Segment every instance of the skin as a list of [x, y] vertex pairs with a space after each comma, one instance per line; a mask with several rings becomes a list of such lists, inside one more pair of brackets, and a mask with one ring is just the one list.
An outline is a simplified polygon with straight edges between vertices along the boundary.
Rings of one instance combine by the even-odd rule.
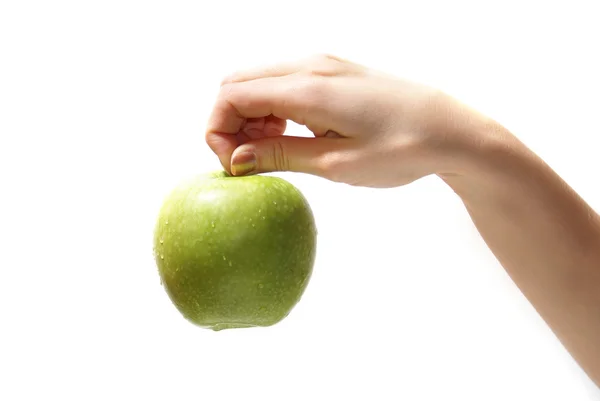
[[[437, 175], [461, 198], [479, 232], [514, 282], [536, 309], [566, 348], [594, 382], [600, 387], [600, 217], [555, 172], [502, 125], [472, 109], [439, 90], [387, 75], [333, 56], [320, 55], [306, 60], [234, 73], [224, 80], [206, 131], [207, 144], [219, 158], [224, 168], [236, 175], [275, 171], [301, 172], [352, 185], [383, 188], [402, 186], [429, 175]], [[312, 138], [284, 136], [286, 119], [304, 125], [315, 134]]]

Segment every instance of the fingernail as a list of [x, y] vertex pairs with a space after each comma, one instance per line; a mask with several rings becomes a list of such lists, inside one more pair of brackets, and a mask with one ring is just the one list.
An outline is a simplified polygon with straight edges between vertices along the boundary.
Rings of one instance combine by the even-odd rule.
[[233, 159], [231, 168], [233, 175], [237, 176], [249, 174], [255, 170], [257, 166], [256, 157], [254, 153], [249, 151], [245, 152], [242, 152], [236, 155]]

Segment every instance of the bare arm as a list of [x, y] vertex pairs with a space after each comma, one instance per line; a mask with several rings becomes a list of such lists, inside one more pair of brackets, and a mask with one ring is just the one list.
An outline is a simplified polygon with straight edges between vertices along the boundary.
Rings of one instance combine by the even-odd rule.
[[[484, 239], [517, 285], [596, 384], [600, 386], [600, 217], [538, 157], [502, 126], [434, 89], [386, 75], [332, 56], [320, 56], [306, 60], [236, 73], [225, 80], [208, 124], [206, 135], [207, 143], [219, 158], [224, 168], [236, 175], [276, 171], [291, 171], [307, 173], [357, 186], [390, 187], [405, 185], [425, 176], [437, 174], [459, 195]], [[284, 136], [287, 119], [302, 124], [314, 133], [314, 138]]]
[[554, 171], [503, 128], [496, 124], [482, 121], [480, 125], [469, 122], [468, 129], [482, 130], [473, 136], [490, 139], [465, 152], [466, 162], [457, 174], [439, 174], [442, 179], [460, 196], [480, 233], [506, 271], [571, 354], [596, 384], [600, 386], [600, 218]]

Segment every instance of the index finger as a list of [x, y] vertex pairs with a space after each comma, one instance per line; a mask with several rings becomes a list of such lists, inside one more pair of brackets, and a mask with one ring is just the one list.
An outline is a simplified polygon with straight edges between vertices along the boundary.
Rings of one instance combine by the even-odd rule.
[[238, 145], [236, 135], [240, 132], [247, 118], [266, 117], [272, 115], [281, 119], [293, 121], [304, 126], [309, 122], [313, 124], [327, 125], [327, 111], [320, 105], [329, 104], [325, 80], [313, 77], [284, 76], [259, 79], [223, 85], [208, 122], [206, 133], [206, 141], [210, 148], [216, 153], [224, 167], [228, 169], [232, 153]]
[[236, 72], [228, 76], [222, 80], [221, 85], [248, 81], [257, 79], [280, 77], [293, 74], [302, 70], [303, 66], [303, 62], [290, 62], [286, 63], [281, 63], [274, 65], [256, 67], [251, 69]]
[[[251, 69], [236, 72], [223, 79], [221, 85], [233, 83], [272, 77], [280, 77], [295, 74], [304, 71], [311, 72], [315, 75], [329, 76], [338, 74], [342, 72], [349, 72], [348, 67], [352, 66], [351, 70], [357, 70], [358, 66], [344, 59], [328, 54], [318, 54], [296, 61], [290, 61], [273, 65], [256, 67]], [[340, 69], [340, 62], [344, 66]]]

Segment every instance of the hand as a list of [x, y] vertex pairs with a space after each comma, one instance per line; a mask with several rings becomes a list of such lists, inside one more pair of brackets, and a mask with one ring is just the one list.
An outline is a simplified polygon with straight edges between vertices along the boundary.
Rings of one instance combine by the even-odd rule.
[[[227, 171], [235, 175], [275, 171], [291, 171], [309, 173], [346, 184], [377, 187], [392, 187], [406, 184], [427, 175], [437, 174], [459, 195], [483, 238], [511, 277], [573, 356], [596, 383], [600, 386], [600, 290], [600, 217], [546, 164], [506, 129], [496, 122], [479, 114], [439, 91], [425, 86], [397, 79], [331, 56], [320, 56], [305, 61], [235, 74], [224, 81], [207, 129], [206, 140]], [[303, 125], [314, 133], [314, 138], [283, 136], [287, 119]]]
[[[237, 73], [224, 80], [207, 128], [206, 139], [208, 145], [218, 156], [224, 168], [233, 175], [278, 171], [302, 172], [353, 185], [376, 187], [391, 187], [403, 185], [427, 175], [453, 169], [458, 156], [457, 150], [462, 148], [466, 138], [456, 127], [459, 115], [465, 115], [464, 109], [458, 103], [439, 91], [422, 85], [397, 79], [333, 56], [318, 56], [303, 61]], [[287, 119], [306, 126], [315, 137], [298, 137], [284, 136]]]

